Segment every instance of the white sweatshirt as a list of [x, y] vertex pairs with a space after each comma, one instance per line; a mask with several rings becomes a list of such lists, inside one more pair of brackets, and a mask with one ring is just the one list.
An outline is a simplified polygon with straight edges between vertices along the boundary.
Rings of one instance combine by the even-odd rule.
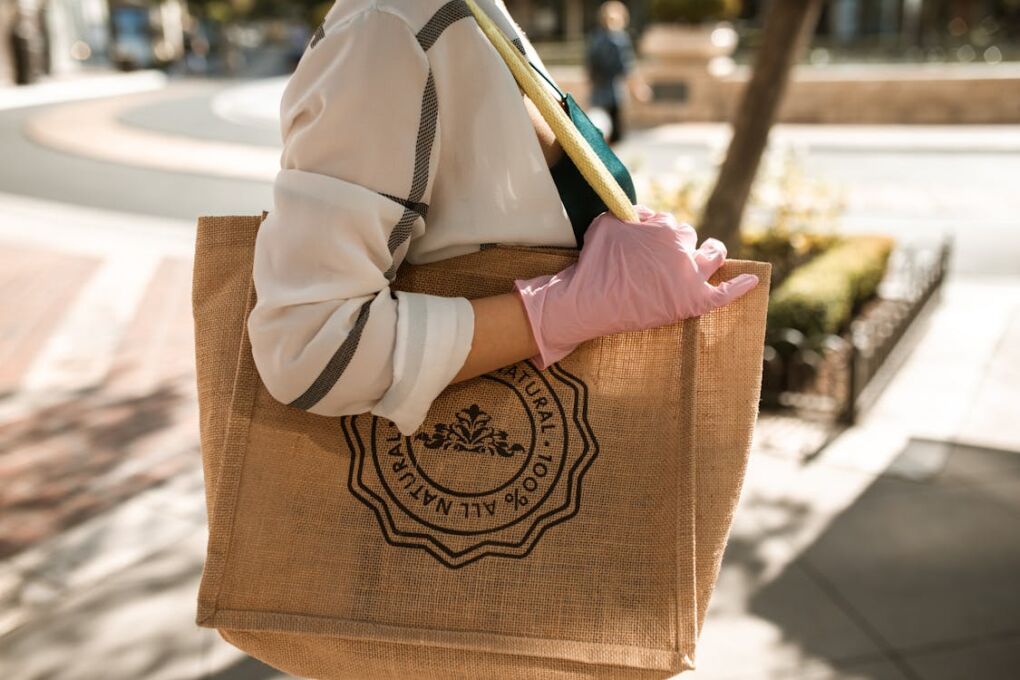
[[[461, 0], [337, 0], [311, 41], [285, 88], [281, 105], [282, 165], [274, 183], [274, 205], [258, 230], [253, 276], [258, 301], [247, 322], [255, 363], [267, 390], [281, 402], [328, 417], [369, 412], [393, 421], [404, 435], [417, 430], [434, 399], [461, 369], [471, 347], [474, 329], [473, 309], [466, 298], [391, 291], [389, 287], [401, 262], [427, 263], [475, 251], [484, 243], [576, 246], [575, 238], [516, 81]], [[477, 0], [478, 4], [540, 69], [545, 66], [500, 0]]]

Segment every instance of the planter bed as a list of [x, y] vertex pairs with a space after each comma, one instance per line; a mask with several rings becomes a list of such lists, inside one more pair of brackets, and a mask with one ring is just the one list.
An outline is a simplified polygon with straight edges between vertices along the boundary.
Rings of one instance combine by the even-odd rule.
[[[936, 243], [896, 245], [875, 294], [858, 306], [851, 320], [834, 333], [819, 332], [809, 336], [802, 331], [776, 325], [769, 328], [763, 371], [762, 409], [782, 410], [812, 419], [847, 425], [853, 423], [860, 412], [874, 401], [905, 354], [909, 343], [902, 343], [910, 328], [931, 306], [944, 279], [951, 247], [948, 240]], [[786, 320], [798, 316], [785, 310], [775, 318]], [[798, 275], [795, 269], [789, 278]]]

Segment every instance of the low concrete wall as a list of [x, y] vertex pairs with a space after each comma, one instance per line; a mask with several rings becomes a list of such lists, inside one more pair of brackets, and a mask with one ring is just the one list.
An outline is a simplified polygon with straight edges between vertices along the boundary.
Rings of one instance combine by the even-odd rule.
[[[848, 65], [821, 67], [799, 66], [795, 70], [779, 115], [779, 121], [797, 123], [871, 124], [1001, 124], [1020, 123], [1020, 64], [995, 65]], [[716, 78], [708, 75], [686, 79], [687, 97], [685, 101], [647, 104], [632, 103], [628, 114], [632, 125], [641, 126], [675, 122], [729, 120], [750, 74], [750, 68], [740, 66], [731, 75]], [[559, 67], [551, 70], [558, 83], [581, 101], [586, 101], [588, 87], [581, 68]]]

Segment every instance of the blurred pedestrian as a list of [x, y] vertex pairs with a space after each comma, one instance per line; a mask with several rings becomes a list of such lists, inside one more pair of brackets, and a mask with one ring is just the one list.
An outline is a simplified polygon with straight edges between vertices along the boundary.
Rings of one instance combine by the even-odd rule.
[[187, 74], [206, 75], [209, 69], [208, 56], [210, 49], [210, 44], [203, 25], [197, 17], [189, 16], [185, 24], [183, 38], [184, 53], [180, 66], [182, 73]]
[[299, 12], [294, 11], [287, 23], [287, 73], [293, 73], [312, 37], [313, 33], [304, 17]]
[[651, 90], [635, 69], [635, 58], [632, 42], [626, 29], [629, 23], [629, 12], [626, 6], [617, 0], [608, 0], [599, 7], [599, 28], [589, 36], [586, 52], [586, 68], [591, 87], [589, 105], [594, 123], [601, 117], [597, 109], [604, 110], [611, 126], [606, 140], [612, 144], [622, 139], [624, 133], [623, 112], [628, 94], [643, 103], [651, 100]]

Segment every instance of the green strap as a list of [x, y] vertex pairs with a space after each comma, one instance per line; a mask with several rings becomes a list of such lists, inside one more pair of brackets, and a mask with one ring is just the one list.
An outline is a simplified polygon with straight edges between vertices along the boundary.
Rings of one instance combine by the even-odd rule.
[[532, 67], [557, 93], [559, 97], [561, 103], [565, 102], [565, 95], [551, 79], [544, 74], [542, 70], [537, 67], [534, 63], [528, 60], [528, 62]]

